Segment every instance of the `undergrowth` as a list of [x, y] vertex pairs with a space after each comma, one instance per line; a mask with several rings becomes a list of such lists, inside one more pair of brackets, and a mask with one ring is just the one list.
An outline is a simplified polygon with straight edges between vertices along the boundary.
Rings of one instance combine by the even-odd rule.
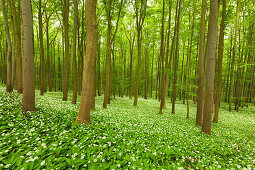
[[[47, 93], [42, 97], [36, 91], [36, 112], [28, 113], [28, 118], [25, 117], [21, 109], [21, 96], [14, 92], [10, 94], [6, 93], [4, 88], [0, 87], [0, 130], [1, 134], [0, 141], [0, 169], [6, 168], [13, 169], [133, 169], [185, 169], [189, 168], [198, 169], [237, 169], [244, 168], [251, 169], [255, 168], [255, 138], [253, 134], [255, 131], [255, 107], [251, 105], [247, 108], [241, 108], [239, 112], [228, 112], [226, 108], [226, 104], [222, 103], [221, 109], [219, 115], [219, 124], [212, 123], [212, 135], [200, 134], [201, 128], [195, 125], [196, 104], [191, 104], [190, 109], [190, 119], [186, 121], [186, 106], [177, 101], [176, 108], [176, 114], [171, 114], [171, 104], [167, 102], [167, 109], [165, 109], [163, 115], [158, 115], [159, 107], [159, 102], [152, 99], [145, 100], [139, 99], [137, 107], [133, 107], [133, 100], [130, 100], [126, 97], [113, 99], [106, 110], [102, 108], [103, 96], [96, 97], [96, 111], [91, 112], [91, 125], [74, 125], [73, 123], [78, 113], [79, 105], [72, 105], [70, 101], [62, 102], [62, 93], [57, 92]], [[71, 101], [71, 93], [69, 97]]]

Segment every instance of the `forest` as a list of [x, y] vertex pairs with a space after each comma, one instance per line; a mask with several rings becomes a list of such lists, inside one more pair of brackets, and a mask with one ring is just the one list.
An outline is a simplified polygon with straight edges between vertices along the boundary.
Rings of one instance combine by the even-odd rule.
[[255, 26], [255, 0], [239, 0], [100, 0], [1, 0], [0, 11], [0, 169], [255, 169]]

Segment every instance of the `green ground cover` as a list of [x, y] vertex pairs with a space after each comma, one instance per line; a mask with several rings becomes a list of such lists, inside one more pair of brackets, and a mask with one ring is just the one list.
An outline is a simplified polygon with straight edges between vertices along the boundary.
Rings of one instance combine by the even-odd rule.
[[195, 127], [195, 121], [196, 105], [191, 104], [190, 109], [190, 120], [186, 120], [186, 106], [177, 101], [175, 115], [171, 115], [171, 106], [169, 102], [163, 115], [158, 115], [159, 107], [159, 102], [152, 99], [145, 100], [139, 99], [137, 107], [133, 107], [133, 100], [130, 100], [126, 97], [113, 99], [107, 109], [102, 109], [103, 96], [96, 97], [96, 111], [91, 112], [91, 125], [74, 125], [73, 123], [77, 115], [79, 107], [71, 104], [71, 101], [62, 102], [62, 93], [57, 92], [47, 93], [42, 97], [37, 90], [36, 95], [36, 107], [37, 111], [33, 113], [28, 113], [30, 118], [26, 118], [20, 109], [21, 105], [21, 96], [16, 93], [8, 94], [4, 92], [6, 88], [0, 87], [0, 169], [80, 169], [174, 169], [186, 169], [187, 167], [201, 169], [237, 169], [244, 168], [251, 169], [255, 168], [255, 135], [251, 135], [255, 132], [255, 106], [249, 105], [249, 108], [241, 108], [239, 113], [227, 111], [227, 105], [223, 103], [219, 115], [219, 124], [212, 124], [212, 134], [209, 136], [200, 133], [200, 127]]

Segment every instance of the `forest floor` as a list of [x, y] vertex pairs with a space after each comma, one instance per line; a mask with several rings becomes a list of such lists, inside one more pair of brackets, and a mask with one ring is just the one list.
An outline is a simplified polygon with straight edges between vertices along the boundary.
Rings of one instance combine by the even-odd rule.
[[[21, 96], [16, 93], [7, 94], [4, 87], [0, 87], [0, 169], [8, 168], [13, 169], [84, 169], [164, 169], [187, 169], [187, 167], [201, 169], [226, 169], [230, 168], [239, 169], [243, 167], [250, 169], [255, 168], [255, 107], [251, 103], [248, 108], [241, 108], [239, 112], [227, 112], [227, 104], [222, 103], [219, 115], [219, 124], [212, 123], [212, 135], [201, 134], [201, 128], [195, 125], [196, 104], [191, 104], [190, 109], [190, 119], [186, 120], [186, 105], [182, 104], [181, 101], [177, 101], [176, 108], [176, 114], [171, 114], [171, 104], [167, 102], [167, 108], [162, 115], [158, 115], [159, 109], [159, 102], [154, 99], [150, 99], [146, 100], [139, 98], [137, 107], [133, 107], [133, 100], [130, 100], [126, 97], [113, 99], [107, 109], [102, 109], [103, 96], [96, 97], [96, 111], [91, 112], [91, 125], [73, 125], [78, 113], [79, 105], [72, 105], [70, 101], [62, 102], [62, 93], [58, 92], [45, 93], [45, 96], [40, 96], [38, 91], [36, 91], [36, 107], [37, 111], [29, 114], [29, 118], [26, 119], [21, 109]], [[71, 92], [68, 97], [71, 101]]]

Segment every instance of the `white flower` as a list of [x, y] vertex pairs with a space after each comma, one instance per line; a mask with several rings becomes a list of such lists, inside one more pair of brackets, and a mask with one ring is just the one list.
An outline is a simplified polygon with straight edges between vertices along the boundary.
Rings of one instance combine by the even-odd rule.
[[25, 155], [30, 156], [31, 155], [31, 151], [30, 151]]
[[97, 162], [97, 159], [92, 160], [95, 162]]
[[8, 164], [4, 167], [7, 168], [8, 168], [12, 165], [10, 164]]
[[19, 140], [17, 140], [17, 144], [20, 144], [22, 142]]
[[41, 144], [43, 148], [47, 148], [46, 144], [44, 143]]
[[40, 164], [41, 166], [45, 165], [45, 160], [43, 160]]

